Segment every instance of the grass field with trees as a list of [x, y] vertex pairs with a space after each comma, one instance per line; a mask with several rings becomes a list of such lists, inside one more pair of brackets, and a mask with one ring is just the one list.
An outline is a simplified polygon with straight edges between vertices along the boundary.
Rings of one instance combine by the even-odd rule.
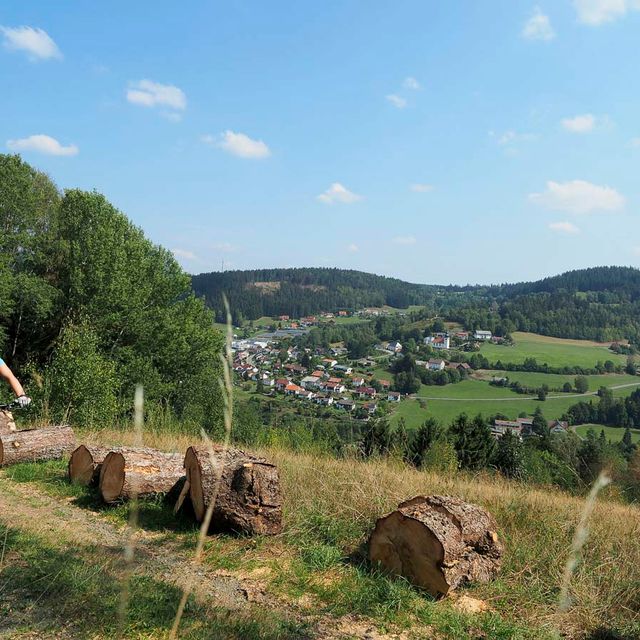
[[556, 338], [531, 333], [516, 332], [512, 334], [514, 345], [497, 345], [490, 343], [482, 344], [481, 353], [493, 363], [500, 361], [507, 363], [522, 363], [528, 358], [534, 358], [540, 364], [547, 364], [552, 367], [577, 366], [588, 368], [593, 368], [599, 360], [602, 364], [607, 360], [624, 366], [627, 357], [612, 352], [609, 348], [610, 343], [600, 343], [582, 340], [575, 340]]

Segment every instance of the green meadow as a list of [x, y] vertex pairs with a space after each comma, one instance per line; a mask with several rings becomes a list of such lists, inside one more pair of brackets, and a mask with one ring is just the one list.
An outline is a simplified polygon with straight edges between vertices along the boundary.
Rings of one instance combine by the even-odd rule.
[[[548, 374], [533, 372], [505, 371], [497, 370], [482, 370], [477, 372], [474, 376], [476, 378], [489, 381], [493, 378], [507, 377], [510, 382], [518, 382], [524, 386], [535, 388], [539, 388], [545, 384], [552, 388], [561, 388], [565, 382], [569, 382], [573, 387], [576, 376], [572, 375]], [[625, 374], [605, 374], [599, 375], [587, 376], [590, 391], [596, 391], [602, 386], [611, 387], [628, 384], [640, 383], [640, 377]]]
[[[598, 436], [603, 430], [606, 438], [612, 442], [617, 442], [621, 441], [624, 434], [624, 429], [616, 427], [597, 425], [599, 424], [586, 424], [575, 427], [576, 433], [582, 437], [585, 437], [589, 429], [592, 429]], [[635, 443], [640, 443], [640, 429], [631, 429], [632, 441]]]
[[512, 335], [515, 342], [514, 346], [496, 345], [489, 343], [482, 345], [481, 352], [492, 364], [499, 360], [505, 363], [522, 363], [527, 358], [535, 358], [539, 364], [547, 364], [552, 367], [577, 366], [592, 368], [598, 361], [603, 362], [610, 359], [613, 363], [625, 365], [627, 357], [611, 352], [608, 344], [604, 344], [581, 340], [570, 340], [555, 338], [530, 333], [516, 332]]

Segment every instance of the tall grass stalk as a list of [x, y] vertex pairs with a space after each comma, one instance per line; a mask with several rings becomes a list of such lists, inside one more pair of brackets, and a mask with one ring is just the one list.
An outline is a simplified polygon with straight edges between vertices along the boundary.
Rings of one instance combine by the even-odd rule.
[[[223, 296], [226, 313], [226, 330], [225, 353], [221, 355], [223, 377], [219, 382], [221, 387], [224, 406], [224, 423], [225, 431], [223, 443], [223, 458], [229, 446], [231, 435], [233, 412], [233, 386], [232, 372], [233, 358], [231, 345], [233, 336], [232, 331], [232, 321], [227, 298]], [[199, 531], [198, 538], [192, 563], [195, 568], [201, 563], [204, 546], [211, 522], [219, 488], [223, 468], [221, 464], [215, 482], [213, 495], [210, 501]], [[169, 637], [172, 640], [176, 639], [185, 607], [193, 587], [193, 574], [191, 574], [184, 587], [183, 592]], [[215, 474], [214, 452], [212, 443], [203, 429], [201, 433], [208, 448], [211, 467]]]
[[572, 604], [571, 597], [569, 592], [572, 578], [577, 568], [581, 558], [582, 550], [588, 538], [589, 533], [588, 524], [596, 504], [598, 493], [611, 482], [605, 471], [602, 471], [594, 483], [588, 495], [577, 527], [572, 542], [570, 553], [564, 569], [558, 611], [563, 614], [568, 611]]
[[[138, 528], [139, 510], [138, 494], [139, 490], [136, 479], [132, 484], [128, 523], [127, 540], [124, 551], [125, 569], [122, 581], [118, 612], [118, 636], [124, 638], [127, 614], [130, 596], [130, 582], [134, 567], [135, 545], [135, 536]], [[134, 443], [136, 447], [141, 447], [143, 443], [144, 401], [144, 394], [142, 385], [137, 385], [134, 398]]]

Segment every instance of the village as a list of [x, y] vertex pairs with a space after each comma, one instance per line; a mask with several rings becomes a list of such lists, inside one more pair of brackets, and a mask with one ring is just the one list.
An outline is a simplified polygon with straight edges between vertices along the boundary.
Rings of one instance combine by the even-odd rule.
[[[322, 324], [351, 319], [370, 320], [390, 313], [384, 309], [364, 309], [354, 313], [343, 311], [293, 319], [286, 315], [279, 316], [276, 321], [253, 337], [239, 337], [236, 333], [232, 342], [234, 361], [233, 367], [238, 380], [247, 384], [255, 383], [255, 393], [268, 397], [320, 407], [334, 409], [356, 419], [365, 421], [391, 414], [398, 403], [415, 399], [416, 395], [396, 390], [390, 376], [380, 373], [389, 371], [405, 352], [403, 344], [397, 340], [384, 341], [375, 345], [370, 355], [356, 359], [350, 358], [348, 350], [338, 343], [327, 349], [298, 347], [294, 341]], [[422, 343], [433, 356], [426, 359], [415, 358], [415, 366], [430, 372], [456, 371], [464, 379], [474, 372], [467, 362], [452, 361], [446, 358], [453, 348], [459, 349], [485, 342], [502, 345], [506, 338], [492, 335], [490, 330], [435, 332], [422, 338]], [[494, 419], [491, 424], [492, 435], [497, 439], [509, 431], [522, 440], [533, 435], [531, 417], [521, 417], [514, 420]], [[555, 433], [566, 430], [568, 423], [554, 420], [547, 425]]]

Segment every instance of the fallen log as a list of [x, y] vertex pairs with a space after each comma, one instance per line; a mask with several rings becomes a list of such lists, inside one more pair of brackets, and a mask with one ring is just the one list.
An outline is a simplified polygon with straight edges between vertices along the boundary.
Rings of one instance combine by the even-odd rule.
[[215, 445], [211, 453], [207, 447], [189, 447], [184, 458], [186, 481], [175, 508], [179, 510], [185, 497], [189, 494], [196, 519], [201, 523], [210, 504], [214, 502], [211, 530], [229, 530], [246, 534], [274, 535], [282, 531], [282, 498], [277, 467], [263, 459], [236, 449], [226, 449]]
[[0, 410], [0, 434], [5, 433], [13, 432], [17, 430], [15, 422], [13, 416], [11, 412], [7, 410]]
[[81, 445], [72, 452], [69, 462], [68, 469], [68, 476], [71, 483], [87, 486], [98, 484], [100, 471], [103, 461], [110, 451], [114, 451], [114, 448]]
[[434, 596], [442, 596], [461, 585], [470, 582], [484, 583], [490, 581], [500, 569], [503, 548], [498, 539], [496, 522], [489, 512], [481, 507], [451, 496], [419, 496], [403, 503], [394, 511], [378, 520], [369, 542], [369, 556], [372, 564], [391, 574], [403, 576], [413, 584], [424, 589]]
[[76, 447], [75, 434], [70, 426], [52, 426], [43, 428], [0, 433], [0, 467], [22, 462], [44, 461], [48, 460], [59, 459], [68, 454]]
[[111, 503], [121, 499], [130, 499], [134, 494], [141, 497], [170, 491], [174, 486], [184, 475], [181, 454], [160, 452], [154, 449], [130, 448], [123, 448], [109, 452], [102, 463], [99, 475], [99, 490], [105, 502]]

